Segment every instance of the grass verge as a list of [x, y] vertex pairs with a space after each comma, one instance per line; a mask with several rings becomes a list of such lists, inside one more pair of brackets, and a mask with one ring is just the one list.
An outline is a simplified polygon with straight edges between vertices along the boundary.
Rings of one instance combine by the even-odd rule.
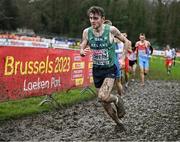
[[[50, 103], [45, 103], [42, 105], [41, 106], [39, 105], [42, 100], [43, 100], [45, 96], [40, 96], [42, 97], [36, 97], [28, 98], [20, 100], [11, 101], [5, 102], [1, 102], [0, 105], [0, 121], [4, 121], [5, 120], [18, 118], [24, 116], [33, 115], [31, 114], [36, 114], [53, 110], [55, 107]], [[56, 99], [59, 104], [64, 107], [67, 107], [80, 102], [89, 100], [95, 98], [95, 96], [87, 92], [81, 95], [81, 93], [80, 95], [81, 89], [75, 89], [68, 92], [62, 91], [64, 92], [56, 93], [55, 93], [52, 95], [54, 99]]]
[[148, 77], [148, 79], [155, 80], [179, 80], [180, 82], [180, 64], [179, 60], [180, 58], [176, 58], [178, 59], [176, 61], [178, 62], [174, 65], [176, 66], [172, 66], [171, 73], [172, 74], [168, 75], [165, 67], [165, 59], [162, 57], [158, 57], [154, 56], [151, 58], [150, 65], [150, 69]]

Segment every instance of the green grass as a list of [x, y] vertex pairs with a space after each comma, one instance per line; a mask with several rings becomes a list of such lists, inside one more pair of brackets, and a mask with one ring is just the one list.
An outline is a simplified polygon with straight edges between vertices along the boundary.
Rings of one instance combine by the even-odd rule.
[[177, 58], [177, 62], [178, 61], [175, 66], [172, 66], [171, 73], [172, 74], [168, 75], [165, 67], [165, 61], [163, 57], [152, 57], [150, 63], [150, 69], [148, 77], [148, 79], [157, 80], [179, 80], [180, 82], [180, 62], [179, 60], [180, 58]]
[[[13, 119], [21, 117], [34, 115], [40, 113], [54, 110], [54, 106], [49, 103], [45, 103], [44, 105], [40, 106], [39, 107], [39, 103], [43, 100], [45, 96], [40, 96], [42, 97], [36, 97], [28, 98], [20, 100], [13, 101], [3, 102], [0, 103], [0, 121], [11, 119]], [[151, 59], [150, 66], [150, 70], [149, 74], [147, 78], [149, 79], [156, 80], [180, 80], [180, 58], [176, 59], [179, 61], [179, 63], [176, 63], [176, 66], [172, 68], [172, 74], [168, 76], [165, 69], [164, 60], [162, 57], [152, 57]], [[79, 102], [84, 101], [86, 101], [90, 99], [93, 99], [95, 96], [86, 92], [85, 94], [81, 95], [80, 94], [81, 89], [75, 89], [68, 92], [55, 93], [53, 96], [62, 106], [67, 107]], [[137, 74], [137, 78], [139, 78], [139, 71]]]
[[[54, 103], [52, 104], [48, 102], [40, 106], [40, 102], [46, 97], [44, 96], [40, 96], [42, 97], [36, 97], [28, 98], [20, 100], [13, 101], [3, 102], [0, 103], [0, 121], [5, 120], [18, 118], [24, 116], [32, 115], [40, 113], [54, 110], [58, 106]], [[53, 98], [55, 98], [60, 105], [64, 107], [67, 107], [80, 102], [89, 100], [94, 98], [95, 96], [87, 92], [81, 95], [80, 93], [81, 89], [75, 89], [68, 92], [64, 92], [53, 94]], [[63, 108], [58, 108], [61, 109]]]

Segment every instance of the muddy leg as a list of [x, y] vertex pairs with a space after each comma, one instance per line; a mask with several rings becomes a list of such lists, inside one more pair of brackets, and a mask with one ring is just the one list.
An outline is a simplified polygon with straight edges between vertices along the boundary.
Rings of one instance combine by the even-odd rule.
[[[98, 97], [103, 103], [103, 106], [112, 119], [118, 124], [119, 124], [119, 122], [118, 117], [118, 116], [122, 116], [121, 117], [119, 117], [120, 118], [122, 118], [123, 117], [121, 113], [122, 109], [122, 105], [120, 101], [122, 101], [115, 95], [111, 94], [111, 91], [114, 84], [114, 79], [110, 78], [105, 78], [105, 79], [100, 89], [99, 88]], [[116, 107], [118, 114], [116, 112], [113, 108], [111, 103], [113, 103], [117, 106]]]
[[102, 102], [102, 104], [104, 108], [108, 114], [114, 121], [117, 125], [121, 125], [121, 123], [118, 117], [117, 118], [117, 114], [113, 107], [111, 103]]

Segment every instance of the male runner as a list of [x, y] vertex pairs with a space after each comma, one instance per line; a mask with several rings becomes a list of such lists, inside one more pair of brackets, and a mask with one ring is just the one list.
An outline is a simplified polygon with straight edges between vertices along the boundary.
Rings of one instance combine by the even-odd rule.
[[137, 52], [135, 47], [135, 43], [133, 44], [132, 45], [132, 52], [130, 53], [128, 57], [129, 61], [129, 67], [130, 71], [132, 74], [132, 81], [134, 81], [136, 72], [137, 62]]
[[[128, 88], [129, 80], [129, 56], [132, 51], [131, 47], [130, 46], [127, 50], [127, 53], [125, 59], [125, 66], [124, 70], [125, 82], [125, 87]], [[123, 34], [127, 39], [127, 33], [123, 33]]]
[[173, 63], [173, 55], [172, 50], [171, 50], [169, 45], [166, 46], [165, 55], [165, 63], [168, 76], [171, 72], [171, 68]]
[[139, 38], [140, 40], [136, 42], [135, 46], [137, 50], [138, 54], [139, 65], [140, 69], [141, 85], [142, 86], [144, 86], [144, 79], [146, 74], [148, 73], [149, 69], [149, 63], [150, 47], [150, 42], [146, 40], [145, 34], [144, 33], [140, 33]]
[[[97, 90], [98, 97], [106, 111], [113, 120], [119, 125], [121, 125], [120, 121], [119, 119], [123, 117], [125, 115], [125, 111], [122, 102], [122, 100], [119, 95], [117, 96], [111, 94], [112, 89], [114, 84], [115, 76], [115, 67], [114, 62], [115, 64], [115, 58], [114, 39], [117, 38], [125, 43], [125, 45], [126, 49], [129, 45], [129, 42], [121, 33], [116, 27], [105, 24], [103, 24], [105, 19], [105, 14], [103, 8], [97, 6], [93, 6], [88, 9], [87, 14], [89, 16], [90, 24], [91, 22], [91, 27], [84, 29], [82, 36], [82, 42], [80, 45], [80, 54], [81, 56], [85, 56], [88, 51], [87, 44], [91, 48], [93, 56], [93, 77], [95, 86]], [[116, 115], [116, 110], [114, 110], [111, 103], [115, 104], [117, 110], [117, 114]]]

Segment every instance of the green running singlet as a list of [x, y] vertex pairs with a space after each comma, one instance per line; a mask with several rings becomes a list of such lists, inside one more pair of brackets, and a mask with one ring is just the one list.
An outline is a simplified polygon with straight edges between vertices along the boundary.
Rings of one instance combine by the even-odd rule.
[[88, 30], [88, 39], [89, 45], [92, 50], [93, 56], [93, 67], [98, 68], [109, 68], [113, 66], [115, 62], [115, 48], [113, 43], [110, 43], [109, 35], [110, 33], [110, 27], [109, 25], [105, 25], [103, 33], [101, 36], [97, 37], [93, 34], [93, 30], [91, 26]]

